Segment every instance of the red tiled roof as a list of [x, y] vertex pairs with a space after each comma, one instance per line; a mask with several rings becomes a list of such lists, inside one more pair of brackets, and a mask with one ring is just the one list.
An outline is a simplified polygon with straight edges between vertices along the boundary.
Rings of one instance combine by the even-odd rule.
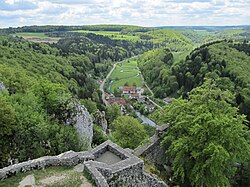
[[123, 91], [135, 91], [136, 89], [136, 87], [124, 86], [123, 89]]
[[114, 99], [110, 99], [109, 102], [111, 105], [114, 104], [123, 105], [127, 105], [127, 104], [126, 100], [118, 98], [112, 98]]

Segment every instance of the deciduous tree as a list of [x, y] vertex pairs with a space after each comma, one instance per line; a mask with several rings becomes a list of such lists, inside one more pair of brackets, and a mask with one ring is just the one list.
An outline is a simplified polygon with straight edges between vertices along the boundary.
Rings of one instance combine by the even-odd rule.
[[244, 124], [247, 118], [243, 115], [238, 114], [238, 109], [232, 106], [230, 103], [233, 96], [227, 91], [223, 91], [217, 87], [214, 81], [208, 80], [200, 87], [193, 89], [189, 95], [188, 100], [179, 99], [175, 100], [172, 104], [166, 107], [162, 118], [167, 122], [171, 122], [171, 125], [162, 143], [166, 149], [166, 154], [172, 161], [172, 167], [174, 171], [174, 177], [181, 183], [190, 184], [193, 186], [230, 186], [230, 178], [234, 175], [238, 164], [248, 160], [249, 161], [250, 155], [249, 132]]

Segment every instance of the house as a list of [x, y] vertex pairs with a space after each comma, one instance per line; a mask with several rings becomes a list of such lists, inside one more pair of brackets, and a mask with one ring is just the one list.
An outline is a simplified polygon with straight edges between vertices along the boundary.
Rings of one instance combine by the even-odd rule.
[[123, 94], [133, 94], [137, 93], [136, 87], [134, 86], [123, 86], [122, 90], [123, 92]]

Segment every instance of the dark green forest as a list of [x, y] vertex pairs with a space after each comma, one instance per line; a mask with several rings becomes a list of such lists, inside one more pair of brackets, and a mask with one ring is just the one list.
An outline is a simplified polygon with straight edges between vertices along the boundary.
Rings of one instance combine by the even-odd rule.
[[99, 97], [96, 91], [95, 82], [90, 73], [94, 66], [86, 56], [73, 54], [67, 57], [58, 56], [59, 50], [51, 47], [46, 44], [42, 44], [32, 43], [19, 38], [7, 37], [1, 37], [0, 56], [0, 79], [6, 88], [0, 95], [1, 109], [1, 149], [1, 159], [0, 161], [1, 167], [6, 165], [10, 159], [17, 158], [21, 161], [39, 157], [45, 155], [51, 155], [58, 154], [67, 150], [72, 149], [77, 151], [83, 149], [79, 145], [78, 135], [72, 127], [60, 125], [66, 120], [65, 114], [72, 112], [72, 104], [77, 97], [82, 98], [90, 98], [98, 101]]
[[[250, 181], [250, 169], [249, 165], [250, 151], [249, 147], [250, 107], [250, 88], [249, 75], [250, 59], [249, 52], [250, 46], [246, 41], [242, 42], [235, 42], [222, 40], [203, 45], [195, 49], [183, 60], [174, 63], [174, 58], [169, 49], [163, 48], [150, 51], [145, 53], [139, 60], [139, 66], [146, 81], [154, 93], [156, 97], [163, 98], [168, 97], [175, 98], [172, 104], [166, 106], [162, 111], [158, 110], [153, 116], [154, 120], [161, 124], [167, 123], [171, 123], [170, 129], [166, 133], [162, 145], [166, 150], [167, 162], [173, 169], [173, 176], [172, 185], [189, 186], [248, 186]], [[239, 164], [238, 167], [234, 166], [235, 161]]]
[[249, 88], [250, 84], [249, 73], [250, 58], [249, 53], [250, 45], [245, 42], [243, 43], [236, 43], [228, 41], [219, 41], [206, 44], [192, 51], [186, 58], [186, 59], [173, 64], [173, 56], [168, 49], [159, 49], [148, 52], [140, 59], [140, 67], [144, 76], [147, 78], [145, 79], [153, 90], [156, 97], [163, 98], [168, 96], [175, 97], [181, 96], [186, 99], [188, 93], [194, 88], [203, 84], [206, 78], [216, 79], [221, 88], [225, 90], [230, 90], [235, 96], [233, 105], [239, 107], [241, 113], [247, 115], [249, 121], [250, 117], [250, 111], [249, 107], [250, 95]]

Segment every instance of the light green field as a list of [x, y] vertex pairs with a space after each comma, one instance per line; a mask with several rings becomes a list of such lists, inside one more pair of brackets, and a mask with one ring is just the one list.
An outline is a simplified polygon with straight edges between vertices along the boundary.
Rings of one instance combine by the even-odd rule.
[[34, 33], [28, 32], [24, 32], [22, 33], [18, 33], [14, 35], [19, 36], [24, 36], [29, 37], [27, 36], [32, 37], [41, 37], [39, 38], [45, 37], [49, 37], [44, 34], [46, 33]]
[[114, 80], [111, 87], [111, 92], [114, 92], [114, 89], [119, 87], [120, 86], [124, 86], [125, 83], [128, 83], [129, 86], [131, 86], [134, 84], [136, 84], [138, 86], [143, 86], [143, 83], [142, 78], [140, 74], [140, 71], [137, 66], [137, 61], [128, 61], [130, 62], [125, 62], [121, 64], [118, 64], [116, 68], [112, 73], [110, 77], [111, 80]]
[[134, 40], [136, 41], [141, 39], [137, 36], [128, 34], [122, 34], [121, 32], [115, 31], [98, 31], [82, 30], [75, 30], [77, 31], [73, 31], [71, 32], [87, 33], [93, 33], [93, 34], [106, 36], [116, 40]]
[[122, 80], [113, 82], [111, 89], [112, 92], [114, 92], [114, 89], [120, 87], [118, 86], [122, 86], [126, 83], [128, 83], [129, 86], [132, 86], [135, 82], [136, 86], [142, 87], [143, 86], [143, 82], [142, 81], [141, 76], [136, 76], [138, 77], [129, 78], [125, 80]]

